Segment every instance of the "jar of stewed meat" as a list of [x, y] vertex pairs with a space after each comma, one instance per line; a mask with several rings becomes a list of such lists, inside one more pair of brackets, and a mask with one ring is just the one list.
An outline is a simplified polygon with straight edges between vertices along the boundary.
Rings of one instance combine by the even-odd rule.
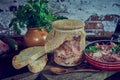
[[58, 20], [53, 22], [52, 25], [53, 29], [49, 34], [47, 37], [45, 46], [45, 50], [48, 52], [53, 51], [54, 53], [54, 61], [58, 64], [64, 66], [74, 66], [79, 64], [80, 62], [81, 64], [82, 56], [82, 50], [84, 49], [85, 45], [85, 41], [86, 35], [84, 30], [84, 26], [85, 26], [84, 22], [77, 20], [66, 19], [62, 20]]

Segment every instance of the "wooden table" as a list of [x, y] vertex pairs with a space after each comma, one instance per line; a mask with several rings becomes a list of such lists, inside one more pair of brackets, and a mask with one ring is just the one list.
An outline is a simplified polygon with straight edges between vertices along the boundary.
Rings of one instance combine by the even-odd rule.
[[[0, 78], [3, 80], [103, 80], [109, 76], [117, 72], [118, 71], [108, 71], [92, 72], [79, 72], [66, 74], [60, 75], [56, 75], [50, 72], [49, 69], [51, 67], [62, 67], [54, 63], [51, 57], [51, 54], [48, 59], [49, 59], [49, 60], [46, 66], [42, 72], [34, 74], [30, 72], [29, 71], [27, 68], [28, 67], [25, 67], [21, 69], [17, 70], [12, 67], [11, 62], [11, 58], [3, 60], [1, 61], [3, 62], [2, 65], [0, 65], [2, 68], [1, 67], [2, 71], [0, 71]], [[70, 67], [73, 68], [94, 68], [93, 66], [89, 64], [86, 61], [84, 62], [79, 65], [75, 67]]]

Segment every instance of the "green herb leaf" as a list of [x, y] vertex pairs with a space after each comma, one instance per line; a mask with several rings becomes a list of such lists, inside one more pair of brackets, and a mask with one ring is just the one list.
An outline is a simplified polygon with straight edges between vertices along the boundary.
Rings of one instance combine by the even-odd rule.
[[112, 47], [112, 52], [118, 53], [117, 52], [119, 51], [120, 47], [120, 45], [117, 45]]
[[[9, 27], [11, 27], [18, 33], [20, 33], [20, 28], [25, 28], [27, 26], [28, 28], [40, 27], [38, 28], [43, 29], [47, 29], [49, 33], [52, 29], [52, 26], [51, 25], [53, 21], [60, 19], [61, 18], [56, 17], [58, 16], [53, 15], [51, 11], [48, 9], [47, 5], [48, 1], [46, 0], [27, 0], [27, 3], [24, 5], [20, 5], [17, 10], [17, 11], [13, 13], [15, 17], [14, 19], [13, 17], [13, 21], [12, 19], [9, 25]], [[27, 25], [25, 26], [23, 25]]]
[[96, 52], [100, 49], [95, 46], [91, 46], [87, 48], [86, 51], [89, 52]]

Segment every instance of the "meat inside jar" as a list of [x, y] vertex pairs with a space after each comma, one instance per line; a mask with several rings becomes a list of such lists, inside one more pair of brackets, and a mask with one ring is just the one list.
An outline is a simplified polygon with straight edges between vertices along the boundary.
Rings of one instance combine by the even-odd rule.
[[82, 56], [82, 52], [80, 48], [80, 36], [73, 36], [75, 37], [70, 37], [65, 40], [63, 44], [61, 44], [58, 48], [54, 50], [54, 61], [58, 64], [64, 66], [74, 66], [80, 63], [81, 61]]

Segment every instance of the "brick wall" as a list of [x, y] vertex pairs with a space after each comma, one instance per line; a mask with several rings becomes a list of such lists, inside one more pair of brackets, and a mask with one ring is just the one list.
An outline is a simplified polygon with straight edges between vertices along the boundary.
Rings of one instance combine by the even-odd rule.
[[[71, 19], [76, 19], [84, 21], [87, 23], [93, 21], [99, 22], [101, 21], [105, 28], [106, 25], [108, 27], [106, 28], [111, 28], [111, 31], [108, 32], [112, 32], [114, 29], [117, 22], [117, 18], [115, 18], [120, 16], [120, 0], [47, 0], [49, 1], [48, 6], [51, 11], [52, 9], [52, 12], [56, 15], [63, 16], [67, 17]], [[27, 0], [1, 0], [0, 3], [0, 27], [9, 29], [8, 27], [10, 20], [14, 17], [12, 13], [12, 11], [16, 10], [16, 8], [18, 5], [25, 4], [25, 1]]]

